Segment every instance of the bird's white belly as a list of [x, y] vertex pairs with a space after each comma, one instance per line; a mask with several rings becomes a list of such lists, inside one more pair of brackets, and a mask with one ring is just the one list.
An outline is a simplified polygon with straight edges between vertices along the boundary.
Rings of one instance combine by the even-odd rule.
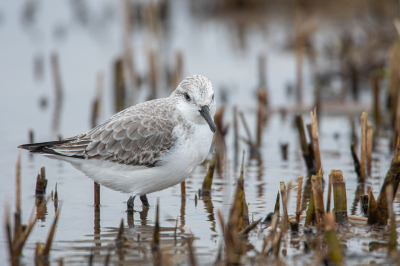
[[162, 190], [182, 182], [187, 178], [200, 163], [204, 160], [207, 155], [211, 145], [213, 135], [208, 126], [209, 125], [196, 125], [196, 129], [186, 139], [180, 138], [177, 144], [162, 161], [162, 165], [149, 168], [142, 166], [133, 166], [112, 162], [92, 159], [88, 160], [64, 157], [60, 158], [69, 162], [76, 168], [101, 185], [117, 191], [139, 195], [146, 194]]

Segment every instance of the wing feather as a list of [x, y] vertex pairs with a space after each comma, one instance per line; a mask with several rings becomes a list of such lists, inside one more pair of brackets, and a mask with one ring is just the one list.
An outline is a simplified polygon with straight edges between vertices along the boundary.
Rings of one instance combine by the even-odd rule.
[[48, 153], [57, 155], [68, 156], [85, 159], [91, 159], [113, 161], [120, 163], [150, 167], [154, 166], [159, 162], [161, 157], [172, 148], [178, 137], [172, 133], [177, 123], [177, 119], [171, 119], [170, 115], [174, 110], [173, 104], [168, 102], [167, 98], [143, 103], [124, 110], [102, 123], [85, 134], [80, 135], [60, 141], [23, 145], [20, 147], [28, 149], [32, 152]]

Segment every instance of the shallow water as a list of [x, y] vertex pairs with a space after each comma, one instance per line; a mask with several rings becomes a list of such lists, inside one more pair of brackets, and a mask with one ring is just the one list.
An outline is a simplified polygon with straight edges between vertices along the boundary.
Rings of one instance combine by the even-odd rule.
[[[89, 130], [91, 106], [95, 93], [95, 79], [99, 70], [105, 73], [104, 94], [101, 110], [101, 121], [114, 114], [112, 91], [112, 68], [115, 58], [123, 52], [118, 1], [87, 1], [89, 12], [87, 24], [83, 25], [74, 20], [71, 1], [60, 0], [49, 3], [40, 2], [33, 20], [28, 23], [22, 19], [24, 3], [13, 1], [0, 3], [0, 57], [3, 64], [0, 73], [1, 94], [0, 101], [0, 151], [1, 184], [0, 189], [0, 218], [4, 220], [4, 209], [7, 204], [14, 206], [15, 165], [18, 154], [17, 146], [28, 141], [28, 130], [33, 129], [36, 142], [56, 139], [56, 134], [51, 130], [54, 105], [54, 93], [49, 54], [58, 53], [64, 97], [61, 112], [59, 133], [66, 138]], [[143, 210], [138, 199], [132, 221], [125, 213], [128, 196], [102, 187], [100, 213], [95, 213], [93, 205], [93, 182], [67, 163], [40, 156], [32, 156], [22, 150], [22, 222], [27, 222], [34, 202], [36, 176], [42, 166], [46, 166], [47, 194], [57, 185], [61, 211], [49, 261], [54, 262], [62, 257], [67, 264], [87, 265], [91, 253], [95, 263], [102, 264], [117, 235], [120, 221], [124, 219], [126, 236], [136, 240], [123, 255], [111, 251], [111, 262], [121, 261], [152, 265], [149, 244], [152, 238], [156, 199], [160, 199], [161, 248], [176, 263], [187, 263], [187, 240], [193, 233], [196, 258], [201, 265], [211, 264], [215, 260], [221, 240], [221, 229], [215, 215], [219, 208], [227, 216], [238, 170], [234, 165], [233, 142], [233, 130], [231, 125], [226, 141], [231, 170], [226, 179], [216, 173], [214, 178], [212, 198], [195, 196], [202, 184], [207, 168], [207, 162], [200, 166], [186, 182], [186, 197], [182, 199], [179, 185], [148, 195], [151, 210]], [[273, 15], [268, 19], [266, 28], [259, 28], [257, 24], [248, 26], [245, 37], [246, 49], [240, 48], [236, 24], [228, 18], [192, 16], [190, 1], [171, 1], [170, 18], [164, 33], [153, 42], [154, 36], [135, 27], [134, 49], [135, 61], [139, 73], [145, 76], [148, 68], [147, 55], [149, 44], [160, 47], [159, 72], [163, 73], [166, 65], [174, 61], [175, 52], [180, 49], [184, 56], [184, 75], [202, 74], [211, 80], [216, 90], [216, 102], [221, 103], [226, 97], [225, 121], [232, 125], [234, 104], [243, 111], [254, 136], [256, 120], [255, 108], [257, 83], [257, 58], [260, 53], [267, 55], [267, 81], [271, 105], [274, 110], [284, 107], [294, 107], [295, 99], [286, 92], [287, 83], [295, 83], [295, 57], [293, 52], [283, 49], [289, 34], [283, 19]], [[285, 116], [276, 111], [270, 117], [264, 130], [260, 160], [250, 160], [247, 152], [245, 163], [245, 190], [251, 221], [263, 218], [273, 210], [280, 181], [297, 180], [298, 176], [307, 174], [298, 143], [298, 135], [293, 125], [294, 113], [290, 112]], [[325, 110], [320, 117], [320, 145], [323, 168], [326, 178], [331, 169], [342, 169], [346, 182], [348, 207], [349, 213], [354, 200], [357, 180], [350, 152], [351, 128], [347, 110], [339, 112]], [[343, 240], [349, 264], [384, 261], [386, 257], [385, 246], [374, 250], [372, 241], [385, 241], [373, 232], [360, 226], [348, 229], [357, 236]], [[379, 137], [373, 154], [372, 175], [367, 185], [373, 187], [376, 198], [391, 160], [388, 138]], [[37, 223], [24, 249], [22, 262], [27, 265], [33, 264], [35, 242], [45, 240], [55, 213], [53, 202], [48, 202], [45, 219]], [[304, 121], [309, 124], [309, 110], [313, 101], [312, 84], [310, 65], [307, 59], [304, 66]], [[303, 256], [302, 245], [298, 249], [290, 244], [290, 234], [283, 245], [287, 250], [287, 257], [294, 261], [310, 259], [313, 255]], [[361, 94], [361, 102], [352, 109], [356, 116], [358, 133], [360, 112], [369, 107], [371, 95], [365, 89]], [[0, 264], [6, 264], [8, 254], [3, 229], [0, 233]], [[249, 237], [258, 252], [262, 247], [264, 234], [258, 229]], [[43, 58], [43, 75], [39, 78], [34, 75], [34, 57]], [[281, 159], [280, 143], [289, 143], [288, 160]], [[295, 213], [296, 189], [290, 195], [289, 216]], [[146, 89], [142, 89], [134, 102], [144, 101]], [[159, 97], [168, 95], [169, 91], [160, 89]], [[244, 142], [240, 142], [240, 150], [248, 148]], [[246, 136], [241, 123], [240, 136]], [[43, 98], [48, 107], [39, 106]], [[397, 196], [394, 207], [399, 212]], [[360, 214], [358, 205], [353, 214]]]

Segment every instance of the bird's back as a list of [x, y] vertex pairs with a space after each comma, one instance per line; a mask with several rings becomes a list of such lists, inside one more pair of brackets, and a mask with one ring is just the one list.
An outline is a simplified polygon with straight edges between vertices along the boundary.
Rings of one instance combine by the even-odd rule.
[[114, 162], [130, 165], [152, 167], [159, 163], [162, 156], [171, 149], [177, 139], [172, 132], [177, 123], [177, 117], [171, 117], [170, 114], [174, 112], [175, 107], [173, 101], [169, 98], [163, 98], [138, 104], [128, 108], [116, 114], [98, 126], [84, 134], [58, 141], [21, 145], [20, 148], [27, 149], [34, 153], [40, 153], [84, 159], [104, 160]]

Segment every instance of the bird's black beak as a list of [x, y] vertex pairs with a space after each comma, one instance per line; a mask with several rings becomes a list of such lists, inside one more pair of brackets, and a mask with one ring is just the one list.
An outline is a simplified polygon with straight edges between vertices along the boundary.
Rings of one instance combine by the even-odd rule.
[[205, 119], [209, 126], [211, 131], [214, 133], [216, 132], [216, 126], [213, 121], [213, 120], [210, 115], [210, 111], [208, 106], [203, 106], [199, 111], [202, 117]]

